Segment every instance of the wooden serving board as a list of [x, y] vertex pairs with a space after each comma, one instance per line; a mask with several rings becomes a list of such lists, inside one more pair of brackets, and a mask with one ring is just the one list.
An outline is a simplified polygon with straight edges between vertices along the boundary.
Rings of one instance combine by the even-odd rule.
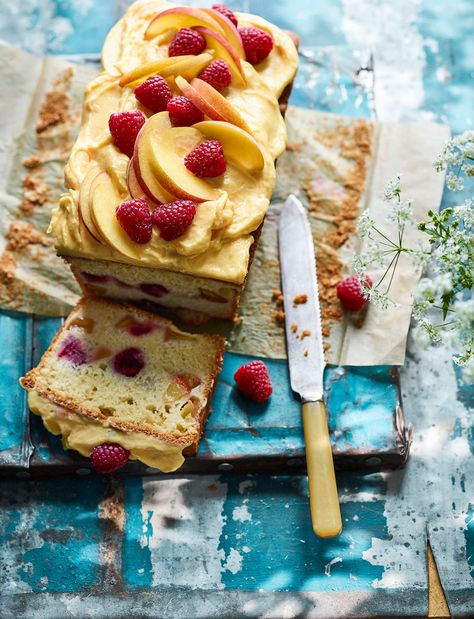
[[[250, 402], [233, 387], [233, 375], [236, 369], [251, 357], [226, 352], [224, 365], [212, 403], [212, 411], [197, 456], [187, 459], [180, 473], [206, 473], [222, 471], [287, 473], [305, 471], [303, 434], [300, 417], [300, 404], [291, 391], [286, 361], [267, 360], [275, 392], [267, 404], [261, 405]], [[25, 394], [17, 379], [36, 364], [61, 324], [60, 319], [42, 319], [2, 313], [0, 321], [0, 475], [24, 478], [90, 474], [89, 461], [73, 451], [64, 451], [60, 439], [46, 431], [40, 418], [29, 413]], [[395, 468], [404, 464], [408, 454], [410, 438], [405, 426], [400, 402], [398, 369], [392, 367], [381, 366], [365, 368], [328, 367], [325, 378], [335, 463], [338, 469], [366, 469]], [[121, 475], [155, 475], [158, 471], [137, 463], [131, 463], [121, 471]]]

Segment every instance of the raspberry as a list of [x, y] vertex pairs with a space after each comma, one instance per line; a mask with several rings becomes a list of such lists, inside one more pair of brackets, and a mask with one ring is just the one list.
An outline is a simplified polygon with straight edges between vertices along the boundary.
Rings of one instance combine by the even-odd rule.
[[152, 227], [151, 214], [147, 203], [142, 197], [121, 203], [116, 209], [116, 216], [121, 226], [132, 240], [139, 244], [144, 244], [150, 241], [152, 234]]
[[105, 283], [111, 280], [111, 277], [106, 275], [102, 275], [94, 274], [86, 272], [81, 272], [80, 275], [87, 281], [91, 283]]
[[160, 205], [153, 211], [152, 216], [153, 223], [157, 226], [160, 231], [161, 238], [167, 241], [171, 241], [181, 236], [193, 221], [196, 211], [196, 207], [195, 203], [189, 200], [179, 200], [169, 203]]
[[150, 333], [155, 329], [155, 324], [150, 320], [138, 321], [132, 322], [127, 328], [127, 332], [132, 336], [139, 337]]
[[186, 96], [174, 96], [168, 103], [167, 108], [171, 123], [175, 126], [189, 126], [204, 120], [204, 115]]
[[216, 177], [222, 175], [226, 170], [226, 161], [223, 154], [223, 149], [221, 143], [216, 140], [206, 140], [186, 155], [184, 159], [186, 168], [198, 177]]
[[254, 65], [258, 64], [264, 60], [270, 53], [273, 47], [273, 40], [270, 34], [258, 28], [252, 27], [244, 27], [239, 29], [247, 61]]
[[159, 284], [148, 283], [144, 283], [139, 286], [140, 290], [146, 294], [159, 298], [169, 293], [169, 290], [165, 287]]
[[262, 361], [253, 361], [240, 367], [234, 374], [234, 379], [240, 390], [250, 397], [253, 401], [262, 403], [266, 401], [270, 396], [272, 392], [272, 387], [270, 377], [267, 369], [265, 365]]
[[212, 5], [212, 9], [218, 12], [223, 15], [228, 19], [236, 26], [238, 25], [238, 21], [237, 18], [231, 9], [225, 5], [215, 4], [216, 5]]
[[[344, 308], [349, 311], [359, 311], [366, 305], [367, 301], [364, 297], [362, 292], [358, 275], [354, 275], [343, 280], [337, 285], [337, 295]], [[367, 276], [365, 276], [366, 282], [369, 289], [372, 285], [372, 280]]]
[[223, 60], [215, 60], [201, 72], [198, 77], [212, 86], [219, 91], [223, 90], [231, 84], [232, 77], [228, 63]]
[[147, 79], [133, 91], [135, 96], [139, 102], [154, 113], [165, 111], [168, 103], [172, 96], [171, 90], [168, 84], [164, 78], [158, 75], [155, 75]]
[[81, 340], [73, 336], [69, 336], [63, 344], [59, 352], [57, 357], [66, 359], [74, 365], [82, 365], [87, 362], [87, 357], [86, 353], [83, 348]]
[[112, 136], [114, 145], [123, 153], [130, 157], [133, 155], [133, 150], [136, 138], [141, 128], [144, 124], [146, 119], [142, 112], [138, 110], [133, 111], [114, 113], [109, 117], [109, 129]]
[[131, 347], [118, 352], [114, 357], [113, 362], [115, 371], [127, 377], [134, 377], [142, 370], [145, 365], [142, 352], [139, 348]]
[[169, 46], [168, 53], [169, 57], [185, 55], [197, 55], [204, 51], [206, 47], [206, 42], [202, 34], [189, 28], [183, 28], [175, 34]]
[[120, 445], [115, 443], [103, 443], [103, 444], [96, 446], [92, 451], [90, 458], [92, 466], [97, 473], [110, 473], [122, 467], [127, 463], [129, 456], [129, 451], [124, 448]]

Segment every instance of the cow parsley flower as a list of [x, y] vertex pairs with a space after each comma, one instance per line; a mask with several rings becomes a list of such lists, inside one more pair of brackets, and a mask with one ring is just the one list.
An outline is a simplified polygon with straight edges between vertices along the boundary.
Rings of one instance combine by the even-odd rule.
[[[382, 309], [386, 309], [394, 305], [388, 294], [395, 277], [400, 255], [404, 253], [409, 256], [416, 268], [423, 269], [424, 274], [413, 294], [413, 316], [416, 322], [413, 332], [415, 342], [419, 345], [446, 343], [459, 351], [452, 359], [474, 377], [474, 299], [467, 299], [474, 286], [474, 198], [465, 201], [462, 205], [446, 208], [440, 212], [429, 211], [426, 221], [416, 222], [413, 216], [411, 200], [402, 200], [402, 179], [398, 176], [387, 183], [384, 193], [384, 200], [392, 206], [387, 220], [396, 226], [395, 235], [387, 235], [365, 210], [358, 223], [359, 235], [365, 239], [364, 251], [354, 257], [353, 264], [355, 272], [359, 278], [364, 296], [372, 303]], [[433, 163], [437, 171], [447, 170], [446, 183], [449, 189], [456, 191], [463, 189], [466, 178], [474, 178], [474, 130], [465, 132], [449, 141]], [[426, 241], [419, 243], [415, 250], [404, 246], [404, 235], [408, 225], [426, 234]], [[366, 274], [382, 268], [384, 272], [371, 288], [364, 286]]]
[[384, 201], [388, 202], [394, 200], [399, 201], [401, 192], [401, 178], [399, 175], [393, 179], [389, 180], [386, 184], [384, 190]]
[[359, 218], [357, 222], [357, 230], [360, 238], [365, 238], [368, 234], [371, 229], [375, 226], [375, 222], [370, 216], [369, 210], [366, 209]]
[[446, 177], [446, 183], [449, 189], [453, 191], [459, 191], [464, 189], [464, 186], [462, 178], [453, 173], [448, 173]]

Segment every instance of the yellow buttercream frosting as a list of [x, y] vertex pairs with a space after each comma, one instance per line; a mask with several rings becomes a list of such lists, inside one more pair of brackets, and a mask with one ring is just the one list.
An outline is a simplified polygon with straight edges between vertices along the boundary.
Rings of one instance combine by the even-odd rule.
[[[96, 240], [88, 231], [81, 217], [79, 204], [92, 200], [104, 200], [100, 208], [108, 209], [113, 218], [117, 204], [130, 198], [126, 180], [128, 158], [113, 145], [107, 121], [112, 113], [136, 109], [137, 105], [132, 88], [121, 88], [118, 81], [122, 75], [141, 65], [167, 56], [168, 41], [160, 43], [160, 39], [144, 40], [144, 33], [150, 21], [157, 13], [176, 5], [158, 0], [143, 0], [133, 4], [109, 34], [104, 45], [102, 59], [104, 70], [86, 89], [81, 129], [65, 170], [67, 189], [52, 217], [50, 232], [54, 235], [58, 252], [63, 255], [100, 259], [164, 269], [241, 284], [247, 275], [250, 248], [253, 242], [252, 234], [262, 222], [268, 207], [275, 180], [275, 160], [283, 152], [286, 142], [286, 127], [279, 110], [278, 97], [295, 76], [298, 60], [294, 43], [288, 35], [263, 19], [248, 14], [237, 14], [239, 26], [254, 25], [270, 32], [274, 41], [273, 50], [265, 61], [255, 67], [242, 60], [247, 82], [245, 86], [233, 82], [225, 94], [226, 98], [243, 117], [262, 152], [265, 163], [263, 170], [249, 173], [228, 162], [227, 170], [223, 177], [207, 181], [220, 192], [218, 199], [198, 204], [196, 217], [185, 233], [173, 241], [163, 241], [155, 229], [150, 243], [138, 245], [126, 239], [126, 251], [121, 251], [107, 238]], [[105, 173], [101, 178], [100, 187], [88, 181], [101, 172]]]
[[34, 413], [42, 417], [45, 426], [53, 435], [61, 435], [64, 448], [76, 450], [85, 457], [89, 457], [94, 446], [106, 443], [116, 443], [127, 449], [130, 453], [129, 459], [141, 461], [150, 467], [157, 468], [164, 472], [172, 472], [176, 470], [183, 464], [184, 460], [182, 453], [184, 446], [178, 446], [160, 441], [157, 437], [138, 432], [123, 432], [91, 420], [58, 405], [46, 398], [41, 396], [36, 390], [30, 390], [28, 396], [29, 409]]

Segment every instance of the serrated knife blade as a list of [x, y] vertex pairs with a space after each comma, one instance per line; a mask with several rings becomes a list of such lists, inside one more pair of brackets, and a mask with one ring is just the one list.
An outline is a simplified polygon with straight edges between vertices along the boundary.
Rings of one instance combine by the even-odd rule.
[[[285, 301], [285, 322], [291, 386], [293, 390], [301, 396], [303, 402], [321, 400], [323, 395], [323, 377], [325, 365], [322, 336], [322, 330], [314, 248], [311, 230], [304, 207], [294, 195], [290, 195], [284, 205], [280, 216], [279, 232], [280, 263], [282, 278], [282, 289]], [[301, 295], [306, 295], [307, 299], [305, 303], [295, 303]]]
[[290, 195], [283, 206], [279, 222], [279, 248], [289, 370], [291, 387], [301, 398], [312, 524], [315, 534], [324, 538], [338, 536], [342, 529], [342, 524], [325, 407], [323, 399], [323, 379], [325, 364], [315, 254], [311, 230], [304, 207], [294, 195]]

